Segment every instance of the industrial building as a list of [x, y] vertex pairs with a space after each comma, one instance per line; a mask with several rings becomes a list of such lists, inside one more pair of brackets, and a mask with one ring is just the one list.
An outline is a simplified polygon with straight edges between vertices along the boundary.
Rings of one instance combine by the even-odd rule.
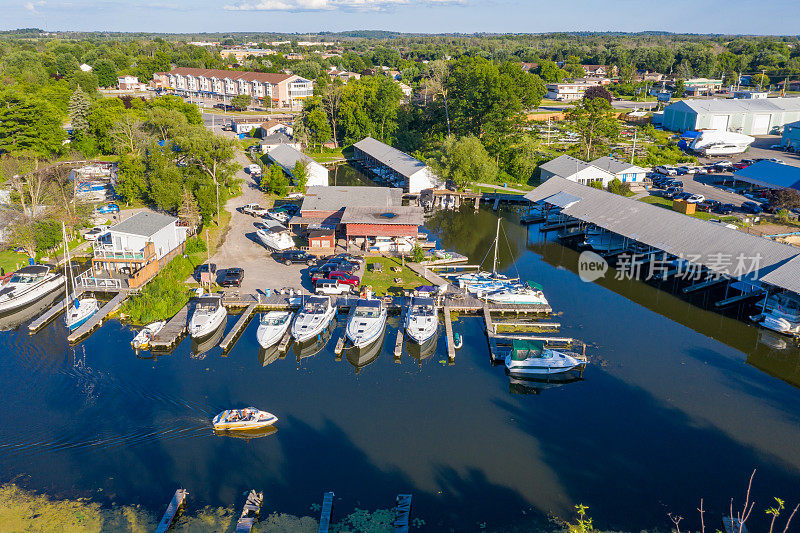
[[685, 100], [671, 104], [665, 108], [662, 123], [666, 129], [679, 132], [702, 129], [712, 129], [735, 132], [747, 135], [764, 135], [778, 132], [784, 125], [800, 120], [800, 98], [770, 98], [768, 99], [731, 99]]
[[800, 152], [800, 121], [785, 124], [782, 136], [781, 144], [785, 149], [796, 152]]
[[441, 181], [425, 163], [401, 151], [371, 137], [367, 137], [353, 145], [356, 162], [383, 181], [395, 187], [402, 188], [406, 193], [417, 194], [426, 189], [435, 188], [441, 185]]

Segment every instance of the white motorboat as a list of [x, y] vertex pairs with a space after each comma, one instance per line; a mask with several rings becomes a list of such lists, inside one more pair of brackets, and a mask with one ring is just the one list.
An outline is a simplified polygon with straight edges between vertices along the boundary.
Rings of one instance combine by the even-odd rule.
[[75, 298], [65, 314], [65, 325], [71, 330], [77, 329], [93, 316], [99, 309], [97, 298], [91, 297], [81, 297]]
[[436, 303], [433, 298], [413, 296], [411, 299], [408, 310], [405, 317], [404, 328], [410, 340], [421, 345], [434, 336], [438, 328], [438, 315]]
[[412, 239], [401, 237], [394, 238], [390, 237], [376, 237], [374, 243], [370, 247], [370, 251], [385, 252], [412, 252], [414, 245]]
[[750, 318], [760, 325], [771, 330], [789, 335], [795, 335], [800, 334], [800, 295], [784, 292], [768, 295], [757, 304], [762, 310], [762, 313]]
[[365, 347], [380, 337], [385, 328], [387, 315], [387, 309], [382, 300], [375, 298], [365, 298], [357, 300], [353, 306], [347, 321], [346, 328], [346, 336], [352, 343], [354, 347], [359, 348]]
[[162, 330], [166, 322], [164, 321], [157, 321], [144, 326], [131, 341], [132, 348], [139, 350], [147, 350], [151, 341], [156, 334]]
[[221, 295], [206, 295], [197, 299], [196, 305], [191, 317], [189, 325], [189, 333], [191, 337], [197, 339], [206, 337], [215, 331], [225, 321], [227, 314], [227, 309], [221, 304]]
[[701, 130], [699, 135], [688, 145], [688, 148], [693, 151], [709, 157], [744, 153], [755, 140], [754, 137], [738, 133], [721, 130]]
[[0, 313], [8, 312], [27, 305], [39, 299], [60, 287], [65, 283], [65, 277], [60, 273], [52, 273], [49, 265], [35, 265], [22, 268], [13, 273], [10, 279], [0, 290]]
[[505, 365], [510, 375], [515, 376], [535, 376], [564, 373], [573, 370], [586, 364], [586, 358], [578, 354], [563, 352], [544, 347], [544, 342], [524, 339], [513, 339], [511, 349], [505, 357]]
[[271, 311], [262, 315], [260, 321], [256, 334], [259, 345], [263, 348], [268, 348], [278, 343], [284, 335], [290, 326], [291, 322], [292, 313], [288, 311]]
[[259, 410], [253, 407], [247, 407], [249, 408], [226, 410], [214, 417], [212, 422], [215, 431], [225, 431], [248, 430], [263, 428], [274, 424], [279, 420], [276, 416], [268, 412]]
[[370, 344], [362, 347], [351, 346], [344, 349], [344, 353], [347, 360], [354, 368], [357, 375], [364, 367], [373, 363], [378, 357], [382, 350], [386, 330], [383, 328], [381, 335]]
[[478, 293], [478, 296], [488, 301], [507, 304], [534, 304], [547, 305], [548, 301], [545, 297], [541, 287], [529, 281], [527, 285], [518, 284], [490, 292], [486, 293]]
[[325, 296], [310, 296], [305, 301], [302, 308], [297, 314], [291, 327], [291, 333], [297, 342], [302, 342], [313, 338], [321, 333], [329, 325], [336, 313], [336, 308], [332, 305], [329, 297]]
[[288, 230], [282, 226], [279, 225], [268, 228], [261, 228], [257, 230], [256, 234], [263, 245], [272, 250], [280, 251], [290, 249], [295, 247], [295, 243]]

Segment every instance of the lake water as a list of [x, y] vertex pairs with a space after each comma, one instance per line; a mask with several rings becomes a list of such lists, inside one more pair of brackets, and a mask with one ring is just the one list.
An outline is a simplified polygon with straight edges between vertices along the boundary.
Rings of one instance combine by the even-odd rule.
[[[382, 353], [371, 363], [335, 359], [332, 343], [315, 355], [290, 353], [280, 360], [258, 351], [253, 320], [229, 355], [184, 341], [172, 354], [154, 359], [137, 358], [129, 346], [133, 331], [112, 320], [77, 347], [66, 346], [66, 331], [59, 320], [32, 337], [23, 329], [0, 332], [0, 477], [60, 497], [86, 496], [104, 503], [139, 504], [159, 514], [178, 485], [191, 490], [190, 507], [241, 505], [242, 493], [251, 487], [265, 491], [265, 510], [306, 515], [327, 489], [336, 492], [335, 522], [354, 509], [389, 508], [398, 492], [414, 493], [412, 517], [424, 519], [426, 531], [536, 530], [546, 526], [548, 513], [569, 517], [575, 503], [585, 503], [599, 527], [638, 531], [643, 528], [668, 528], [667, 511], [687, 517], [680, 527], [699, 529], [696, 508], [703, 497], [707, 527], [718, 527], [732, 497], [741, 503], [751, 470], [758, 468], [752, 494], [757, 503], [749, 529], [764, 530], [764, 510], [777, 495], [793, 506], [800, 498], [800, 356], [794, 344], [730, 317], [701, 309], [702, 297], [687, 301], [647, 283], [606, 279], [586, 284], [576, 276], [577, 254], [516, 223], [516, 213], [506, 212], [498, 263], [504, 272], [541, 282], [562, 326], [559, 333], [586, 341], [591, 362], [582, 381], [565, 384], [513, 384], [501, 366], [490, 365], [482, 319], [468, 316], [453, 325], [466, 338], [453, 366], [445, 364], [444, 334], [434, 355], [420, 360], [405, 354], [397, 364], [391, 355], [398, 318], [392, 318]], [[438, 214], [427, 226], [444, 247], [470, 255], [471, 263], [481, 263], [494, 237], [496, 218], [490, 211]], [[227, 407], [261, 406], [281, 417], [276, 434], [248, 440], [213, 435], [209, 418]]]

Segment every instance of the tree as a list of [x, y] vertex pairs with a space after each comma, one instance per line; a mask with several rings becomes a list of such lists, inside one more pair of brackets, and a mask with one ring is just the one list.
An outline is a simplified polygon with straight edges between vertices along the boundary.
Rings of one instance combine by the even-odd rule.
[[322, 104], [331, 126], [332, 130], [332, 137], [334, 145], [338, 147], [337, 126], [338, 118], [343, 90], [343, 85], [338, 78], [332, 82], [326, 85], [322, 97]]
[[586, 89], [583, 99], [588, 100], [595, 98], [602, 98], [606, 100], [610, 103], [613, 101], [613, 97], [611, 93], [603, 86], [597, 85], [598, 86], [593, 86]]
[[286, 176], [280, 165], [274, 164], [270, 166], [269, 173], [264, 173], [259, 185], [263, 191], [275, 194], [279, 196], [283, 196], [287, 193], [289, 184]]
[[677, 79], [675, 83], [675, 87], [672, 94], [676, 98], [683, 98], [685, 91], [685, 85], [683, 79]]
[[89, 133], [89, 126], [88, 117], [91, 110], [91, 101], [83, 90], [79, 84], [76, 88], [69, 102], [69, 117], [71, 122], [74, 135], [78, 137]]
[[65, 137], [65, 132], [61, 126], [63, 121], [62, 116], [53, 105], [46, 101], [34, 98], [24, 94], [12, 88], [5, 91], [0, 91], [0, 153], [7, 152], [14, 154], [19, 154], [30, 152], [46, 157], [62, 151], [62, 142]]
[[97, 77], [98, 83], [100, 87], [113, 87], [117, 85], [118, 77], [116, 66], [113, 61], [106, 59], [99, 59], [94, 64], [93, 71]]
[[314, 106], [305, 116], [305, 123], [310, 134], [309, 139], [314, 149], [318, 146], [321, 148], [322, 144], [328, 141], [331, 137], [332, 133], [328, 118], [323, 110], [318, 106]]
[[474, 136], [467, 136], [457, 139], [452, 136], [446, 139], [439, 160], [434, 162], [434, 166], [440, 176], [455, 183], [458, 187], [462, 188], [472, 183], [492, 182], [497, 178], [498, 168], [478, 138]]
[[302, 160], [298, 160], [295, 165], [292, 172], [295, 184], [299, 190], [304, 192], [309, 176], [308, 165], [304, 162]]
[[437, 60], [429, 63], [429, 75], [427, 79], [428, 87], [434, 96], [441, 96], [443, 100], [447, 127], [447, 136], [451, 135], [450, 119], [448, 105], [448, 99], [449, 91], [448, 78], [450, 71], [448, 62], [441, 60]]
[[751, 77], [750, 86], [756, 86], [760, 89], [763, 87], [769, 87], [770, 83], [770, 78], [766, 74], [760, 73]]
[[191, 164], [211, 178], [216, 189], [217, 201], [217, 215], [219, 219], [219, 189], [220, 183], [224, 186], [229, 185], [229, 181], [238, 167], [233, 162], [235, 151], [234, 144], [232, 140], [219, 136], [209, 131], [204, 126], [195, 126], [187, 129], [185, 133], [176, 139], [176, 145], [187, 152], [186, 161]]
[[231, 101], [232, 106], [239, 109], [247, 109], [250, 105], [253, 99], [248, 95], [244, 94], [240, 94], [233, 97]]
[[586, 152], [587, 159], [593, 159], [595, 153], [600, 145], [615, 140], [619, 135], [619, 129], [618, 122], [609, 102], [602, 98], [595, 98], [580, 102], [567, 113], [568, 118], [575, 121], [577, 129]]
[[182, 195], [181, 204], [178, 213], [179, 218], [187, 222], [190, 228], [196, 228], [200, 221], [201, 216], [197, 201], [192, 193], [188, 188], [184, 186]]
[[783, 188], [773, 189], [769, 191], [768, 196], [770, 203], [779, 208], [792, 209], [800, 208], [800, 192], [793, 189]]

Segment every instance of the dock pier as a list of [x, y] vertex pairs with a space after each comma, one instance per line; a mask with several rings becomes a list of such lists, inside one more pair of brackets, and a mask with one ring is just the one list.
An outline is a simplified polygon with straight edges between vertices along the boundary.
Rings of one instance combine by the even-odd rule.
[[242, 512], [236, 526], [235, 533], [249, 533], [260, 513], [261, 508], [263, 504], [263, 492], [256, 492], [254, 489], [249, 492]]
[[35, 333], [46, 325], [51, 321], [59, 314], [67, 309], [69, 305], [69, 302], [78, 297], [83, 293], [83, 289], [78, 289], [67, 298], [65, 298], [55, 305], [50, 308], [30, 323], [28, 327], [30, 333]]
[[158, 351], [167, 351], [176, 344], [179, 339], [187, 332], [188, 320], [190, 308], [194, 306], [191, 301], [186, 305], [174, 316], [166, 323], [162, 329], [153, 338], [150, 343], [151, 350]]
[[164, 514], [155, 531], [155, 533], [165, 533], [171, 526], [175, 520], [180, 511], [184, 506], [189, 492], [185, 489], [177, 489]]
[[334, 494], [332, 491], [324, 493], [323, 501], [320, 518], [318, 533], [328, 533], [329, 529], [332, 510]]
[[245, 328], [256, 309], [258, 304], [254, 302], [249, 305], [240, 316], [235, 324], [225, 337], [220, 344], [220, 347], [225, 353]]
[[125, 292], [118, 292], [111, 300], [104, 305], [88, 320], [70, 334], [67, 338], [68, 342], [71, 344], [76, 342], [91, 332], [102, 323], [103, 319], [111, 312], [118, 308], [129, 295]]
[[396, 497], [395, 520], [393, 524], [395, 533], [408, 533], [409, 529], [409, 521], [411, 508], [412, 494], [400, 494]]
[[455, 359], [455, 343], [453, 333], [451, 313], [450, 307], [446, 304], [443, 309], [445, 326], [447, 346], [448, 358], [451, 361]]

